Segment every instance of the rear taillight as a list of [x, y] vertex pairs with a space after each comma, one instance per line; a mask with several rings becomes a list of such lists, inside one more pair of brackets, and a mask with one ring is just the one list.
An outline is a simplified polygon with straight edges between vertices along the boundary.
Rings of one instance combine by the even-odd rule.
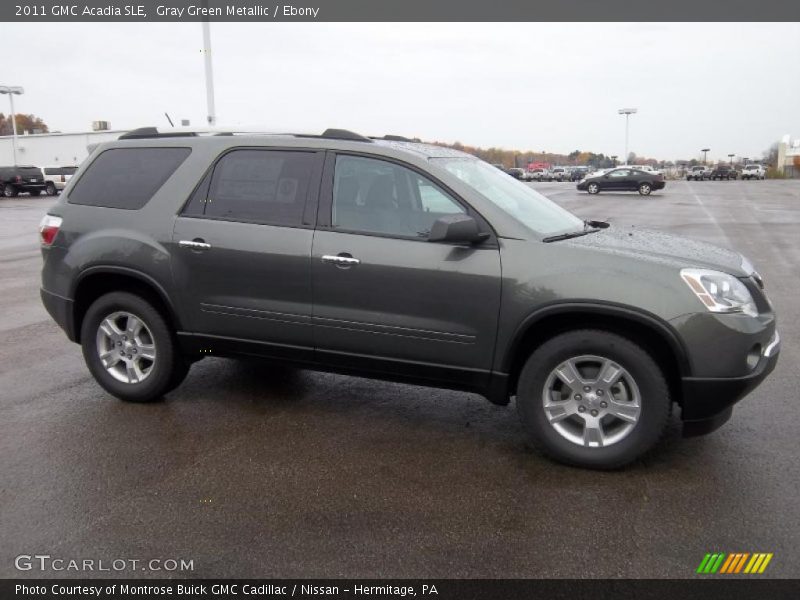
[[14, 182], [17, 183], [21, 183], [22, 181], [22, 180], [21, 176], [17, 175], [14, 178]]
[[51, 246], [62, 224], [62, 218], [57, 216], [49, 215], [45, 215], [42, 219], [39, 226], [39, 231], [42, 245], [47, 246]]
[[66, 179], [65, 180], [65, 175], [62, 174], [60, 177], [60, 181], [63, 183], [65, 183]]

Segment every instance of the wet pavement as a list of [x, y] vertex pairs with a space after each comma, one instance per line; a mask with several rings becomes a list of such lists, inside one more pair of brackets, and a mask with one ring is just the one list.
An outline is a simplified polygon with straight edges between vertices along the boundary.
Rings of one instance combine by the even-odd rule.
[[783, 347], [780, 363], [771, 377], [737, 407], [729, 424], [708, 437], [683, 440], [675, 423], [655, 453], [621, 472], [592, 472], [553, 464], [528, 448], [513, 406], [496, 407], [476, 395], [210, 358], [194, 365], [185, 383], [160, 404], [127, 405], [110, 397], [95, 384], [84, 367], [80, 351], [47, 316], [38, 299], [40, 257], [34, 228], [53, 198], [0, 198], [0, 577], [107, 576], [114, 572], [16, 571], [13, 560], [19, 555], [45, 554], [62, 559], [194, 561], [192, 571], [161, 571], [142, 565], [119, 572], [120, 576], [265, 577], [691, 577], [706, 552], [774, 552], [766, 577], [800, 577], [800, 462], [798, 458], [800, 299], [800, 181], [669, 182], [666, 189], [647, 198], [618, 192], [589, 196], [565, 182], [532, 185], [582, 217], [610, 218], [614, 226], [642, 225], [721, 244], [744, 252], [761, 271], [778, 314]]

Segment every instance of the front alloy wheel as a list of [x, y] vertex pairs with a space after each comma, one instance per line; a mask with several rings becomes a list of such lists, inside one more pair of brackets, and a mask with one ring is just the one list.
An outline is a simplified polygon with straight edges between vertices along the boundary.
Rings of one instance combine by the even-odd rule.
[[587, 187], [587, 190], [589, 194], [598, 194], [600, 190], [599, 185], [596, 183], [589, 183]]
[[587, 329], [568, 331], [546, 341], [530, 355], [520, 374], [516, 390], [517, 409], [532, 445], [551, 458], [568, 464], [601, 469], [618, 468], [638, 458], [656, 444], [665, 430], [671, 410], [671, 400], [668, 386], [663, 373], [646, 349], [631, 340], [608, 331]]
[[635, 427], [641, 413], [641, 396], [637, 384], [628, 371], [610, 359], [594, 355], [583, 355], [568, 359], [551, 371], [543, 389], [542, 399], [544, 411], [551, 426], [565, 439], [580, 446], [593, 447], [609, 446], [627, 437]]

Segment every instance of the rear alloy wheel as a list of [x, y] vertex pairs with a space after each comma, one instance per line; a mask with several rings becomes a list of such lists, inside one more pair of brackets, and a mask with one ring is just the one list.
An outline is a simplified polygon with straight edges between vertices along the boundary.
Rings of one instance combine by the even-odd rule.
[[660, 369], [646, 351], [626, 338], [600, 330], [578, 330], [559, 335], [541, 345], [527, 361], [520, 376], [517, 391], [517, 408], [533, 445], [549, 456], [561, 462], [592, 468], [607, 469], [618, 468], [636, 459], [653, 447], [661, 437], [669, 419], [671, 404], [668, 386]]
[[652, 190], [651, 185], [648, 183], [641, 183], [638, 188], [639, 194], [645, 196], [650, 195], [650, 194]]
[[587, 187], [587, 192], [590, 194], [598, 194], [600, 190], [599, 184], [595, 183], [589, 183]]
[[89, 308], [83, 320], [81, 331], [81, 343], [86, 364], [96, 380], [106, 391], [123, 400], [133, 402], [153, 402], [181, 383], [188, 371], [187, 365], [178, 352], [173, 333], [158, 310], [144, 298], [127, 292], [112, 292], [97, 299]]
[[46, 186], [46, 193], [48, 196], [52, 196], [56, 195], [57, 190], [54, 184], [49, 182]]
[[3, 196], [7, 198], [17, 197], [17, 191], [16, 187], [10, 184], [8, 184], [3, 187]]

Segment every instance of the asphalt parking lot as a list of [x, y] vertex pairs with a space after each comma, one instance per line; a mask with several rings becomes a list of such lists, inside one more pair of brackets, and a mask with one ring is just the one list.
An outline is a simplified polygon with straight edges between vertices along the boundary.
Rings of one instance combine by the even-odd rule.
[[800, 181], [734, 181], [726, 182], [668, 182], [667, 189], [647, 197], [616, 192], [589, 196], [567, 183], [531, 184], [581, 217], [609, 218], [614, 227], [648, 226], [742, 250], [761, 271], [778, 314], [783, 348], [778, 368], [766, 382], [739, 405], [728, 425], [708, 437], [680, 440], [677, 424], [654, 454], [621, 472], [592, 472], [555, 465], [527, 448], [513, 405], [502, 409], [475, 395], [209, 358], [193, 366], [188, 379], [163, 404], [127, 405], [106, 395], [87, 374], [78, 345], [71, 344], [44, 311], [38, 296], [40, 257], [35, 228], [53, 198], [0, 198], [0, 577], [88, 576], [93, 573], [17, 572], [13, 558], [21, 554], [44, 554], [67, 559], [193, 559], [193, 572], [121, 572], [124, 576], [267, 577], [691, 577], [706, 552], [774, 552], [766, 577], [800, 577], [800, 487], [798, 382], [800, 325]]

